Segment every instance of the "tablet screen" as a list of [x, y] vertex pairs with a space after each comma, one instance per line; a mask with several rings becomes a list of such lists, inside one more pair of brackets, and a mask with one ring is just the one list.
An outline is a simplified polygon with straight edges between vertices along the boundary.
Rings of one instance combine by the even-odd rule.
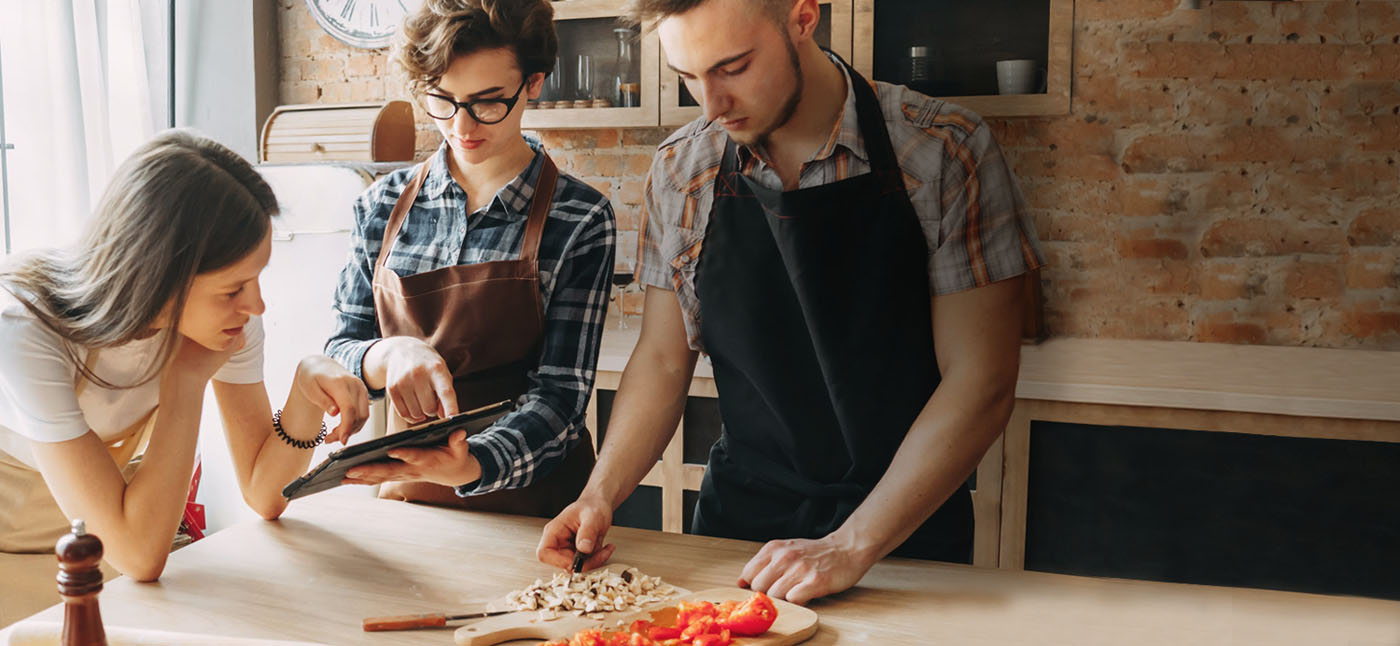
[[444, 443], [457, 430], [466, 430], [469, 435], [483, 431], [505, 414], [515, 409], [511, 401], [504, 401], [439, 420], [430, 421], [393, 434], [349, 446], [331, 453], [327, 459], [284, 488], [282, 494], [287, 501], [336, 487], [341, 483], [349, 469], [361, 464], [392, 459], [386, 454], [394, 448], [435, 446]]

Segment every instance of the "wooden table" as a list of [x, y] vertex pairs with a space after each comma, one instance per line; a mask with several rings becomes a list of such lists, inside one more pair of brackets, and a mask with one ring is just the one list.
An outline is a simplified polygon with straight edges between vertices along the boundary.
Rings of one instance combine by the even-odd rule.
[[[365, 616], [448, 610], [484, 603], [552, 572], [533, 559], [543, 520], [444, 510], [332, 491], [294, 503], [280, 522], [253, 521], [232, 527], [173, 554], [159, 583], [138, 584], [124, 578], [109, 583], [100, 598], [106, 625], [272, 639], [305, 640], [333, 644], [452, 644], [450, 630], [363, 634], [358, 623]], [[1400, 602], [1252, 590], [1099, 579], [892, 559], [879, 563], [854, 590], [813, 604], [823, 623], [810, 644], [902, 644], [1132, 646], [1167, 644], [1269, 646], [1336, 644], [1394, 646], [1400, 643]], [[691, 590], [731, 584], [758, 544], [616, 527], [609, 538], [620, 547], [615, 558]], [[60, 609], [51, 607], [35, 618], [58, 620]]]

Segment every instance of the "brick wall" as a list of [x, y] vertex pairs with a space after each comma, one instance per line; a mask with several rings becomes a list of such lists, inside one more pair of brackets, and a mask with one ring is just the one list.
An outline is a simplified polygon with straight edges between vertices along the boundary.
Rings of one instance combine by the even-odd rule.
[[[1400, 348], [1400, 2], [1369, 0], [1315, 2], [1203, 1], [1201, 12], [1179, 9], [1182, 0], [1076, 0], [1074, 106], [1070, 117], [990, 120], [1020, 179], [1051, 263], [1044, 276], [1047, 321], [1056, 335], [1339, 347]], [[350, 49], [320, 32], [301, 0], [280, 0], [282, 104], [403, 98], [403, 78], [382, 53]], [[557, 131], [541, 133], [560, 166], [611, 196], [628, 251], [634, 245], [642, 184], [652, 151], [667, 129]], [[435, 129], [421, 122], [417, 148], [426, 153], [439, 143]], [[623, 298], [629, 312], [637, 312], [641, 295], [634, 291]]]

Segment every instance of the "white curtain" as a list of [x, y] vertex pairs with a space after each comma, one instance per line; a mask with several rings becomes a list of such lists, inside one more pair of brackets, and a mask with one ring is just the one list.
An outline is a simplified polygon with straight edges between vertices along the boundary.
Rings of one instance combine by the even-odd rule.
[[164, 119], [164, 105], [159, 116], [152, 111], [153, 84], [164, 88], [164, 62], [147, 59], [151, 47], [147, 40], [163, 39], [159, 13], [147, 10], [143, 21], [142, 0], [0, 0], [0, 60], [4, 97], [4, 117], [7, 140], [14, 146], [8, 157], [9, 216], [12, 251], [67, 244], [79, 236], [115, 167], [137, 146], [150, 137]]

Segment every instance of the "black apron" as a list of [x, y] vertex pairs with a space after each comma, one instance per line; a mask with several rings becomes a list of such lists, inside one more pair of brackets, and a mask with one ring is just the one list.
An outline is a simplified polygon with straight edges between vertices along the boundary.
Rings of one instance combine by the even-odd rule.
[[[701, 534], [760, 541], [787, 538], [821, 538], [838, 528], [871, 491], [887, 469], [911, 425], [941, 381], [934, 353], [925, 237], [906, 191], [874, 89], [847, 65], [855, 94], [859, 122], [871, 163], [872, 173], [817, 187], [785, 192], [770, 189], [737, 172], [737, 146], [729, 140], [715, 185], [715, 197], [696, 276], [703, 342], [713, 364], [723, 423], [722, 435], [711, 451], [694, 518], [694, 530]], [[970, 492], [965, 484], [892, 555], [969, 563], [973, 526]]]

